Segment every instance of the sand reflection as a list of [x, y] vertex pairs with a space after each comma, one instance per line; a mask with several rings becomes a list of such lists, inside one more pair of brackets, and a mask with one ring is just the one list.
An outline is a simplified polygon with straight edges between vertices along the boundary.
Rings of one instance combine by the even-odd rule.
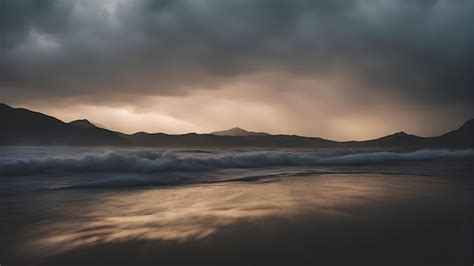
[[353, 178], [333, 176], [320, 176], [266, 183], [240, 184], [239, 183], [150, 189], [131, 191], [118, 191], [102, 197], [89, 208], [79, 208], [82, 206], [73, 206], [66, 211], [76, 212], [74, 216], [67, 216], [38, 230], [36, 249], [51, 252], [59, 252], [85, 246], [103, 243], [133, 240], [149, 240], [182, 241], [205, 238], [226, 226], [243, 220], [250, 221], [265, 217], [291, 218], [296, 215], [310, 213], [323, 216], [336, 215], [342, 218], [355, 216], [353, 207], [358, 206], [368, 206], [394, 194], [390, 182], [381, 183], [371, 178]]

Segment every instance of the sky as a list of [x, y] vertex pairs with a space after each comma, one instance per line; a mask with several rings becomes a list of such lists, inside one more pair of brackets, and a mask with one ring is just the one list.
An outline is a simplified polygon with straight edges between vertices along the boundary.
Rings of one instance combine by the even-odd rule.
[[127, 133], [140, 131], [178, 134], [192, 132], [204, 133], [238, 126], [248, 130], [321, 137], [338, 140], [368, 139], [400, 131], [426, 136], [437, 135], [456, 128], [474, 116], [474, 0], [416, 1], [323, 0], [319, 1], [281, 0], [63, 0], [0, 0], [0, 101], [16, 107], [25, 107], [49, 114], [66, 121], [85, 118], [102, 126]]

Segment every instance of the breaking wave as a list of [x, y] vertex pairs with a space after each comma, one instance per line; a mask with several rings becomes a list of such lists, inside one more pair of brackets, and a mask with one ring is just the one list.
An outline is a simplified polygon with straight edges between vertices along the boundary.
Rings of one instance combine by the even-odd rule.
[[423, 150], [402, 153], [398, 152], [371, 152], [324, 156], [319, 153], [301, 153], [274, 151], [206, 154], [182, 154], [172, 151], [168, 151], [161, 154], [146, 152], [135, 152], [131, 153], [110, 151], [102, 153], [93, 153], [67, 157], [55, 155], [46, 155], [35, 158], [12, 158], [0, 160], [0, 176], [37, 174], [46, 173], [65, 173], [98, 172], [111, 173], [115, 172], [124, 173], [157, 173], [171, 171], [202, 171], [216, 169], [279, 166], [355, 165], [364, 165], [388, 162], [422, 160], [432, 160], [469, 157], [474, 157], [474, 150]]

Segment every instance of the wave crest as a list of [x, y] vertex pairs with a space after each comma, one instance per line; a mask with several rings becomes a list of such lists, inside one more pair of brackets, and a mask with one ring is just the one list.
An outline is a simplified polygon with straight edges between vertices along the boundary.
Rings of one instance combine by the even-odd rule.
[[201, 171], [213, 169], [260, 167], [275, 166], [301, 166], [334, 165], [363, 165], [398, 161], [431, 160], [470, 157], [474, 156], [474, 150], [421, 150], [417, 151], [401, 153], [395, 152], [379, 152], [357, 153], [341, 155], [323, 156], [318, 153], [302, 153], [267, 151], [211, 154], [201, 154], [183, 155], [170, 150], [160, 154], [145, 152], [138, 152], [128, 153], [111, 151], [102, 153], [93, 153], [70, 157], [65, 157], [48, 155], [37, 158], [26, 158], [6, 159], [0, 161], [0, 175], [21, 175], [45, 173], [111, 172], [132, 173], [156, 173], [170, 171]]

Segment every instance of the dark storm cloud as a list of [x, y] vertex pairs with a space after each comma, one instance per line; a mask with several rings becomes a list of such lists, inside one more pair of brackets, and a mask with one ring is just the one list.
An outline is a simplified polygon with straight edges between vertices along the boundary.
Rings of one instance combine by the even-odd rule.
[[28, 1], [2, 0], [0, 11], [0, 24], [1, 36], [0, 89], [3, 97], [12, 101], [23, 101], [32, 97], [40, 98], [105, 95], [114, 100], [126, 99], [131, 95], [183, 95], [197, 88], [213, 89], [241, 75], [270, 71], [280, 71], [293, 78], [323, 76], [331, 74], [349, 75], [358, 82], [351, 88], [347, 88], [347, 95], [379, 93], [426, 105], [445, 104], [461, 105], [472, 111], [474, 100], [473, 86], [474, 38], [474, 1], [265, 1], [261, 0], [231, 1], [194, 0], [184, 1], [130, 1], [114, 0], [102, 1], [32, 0]]

